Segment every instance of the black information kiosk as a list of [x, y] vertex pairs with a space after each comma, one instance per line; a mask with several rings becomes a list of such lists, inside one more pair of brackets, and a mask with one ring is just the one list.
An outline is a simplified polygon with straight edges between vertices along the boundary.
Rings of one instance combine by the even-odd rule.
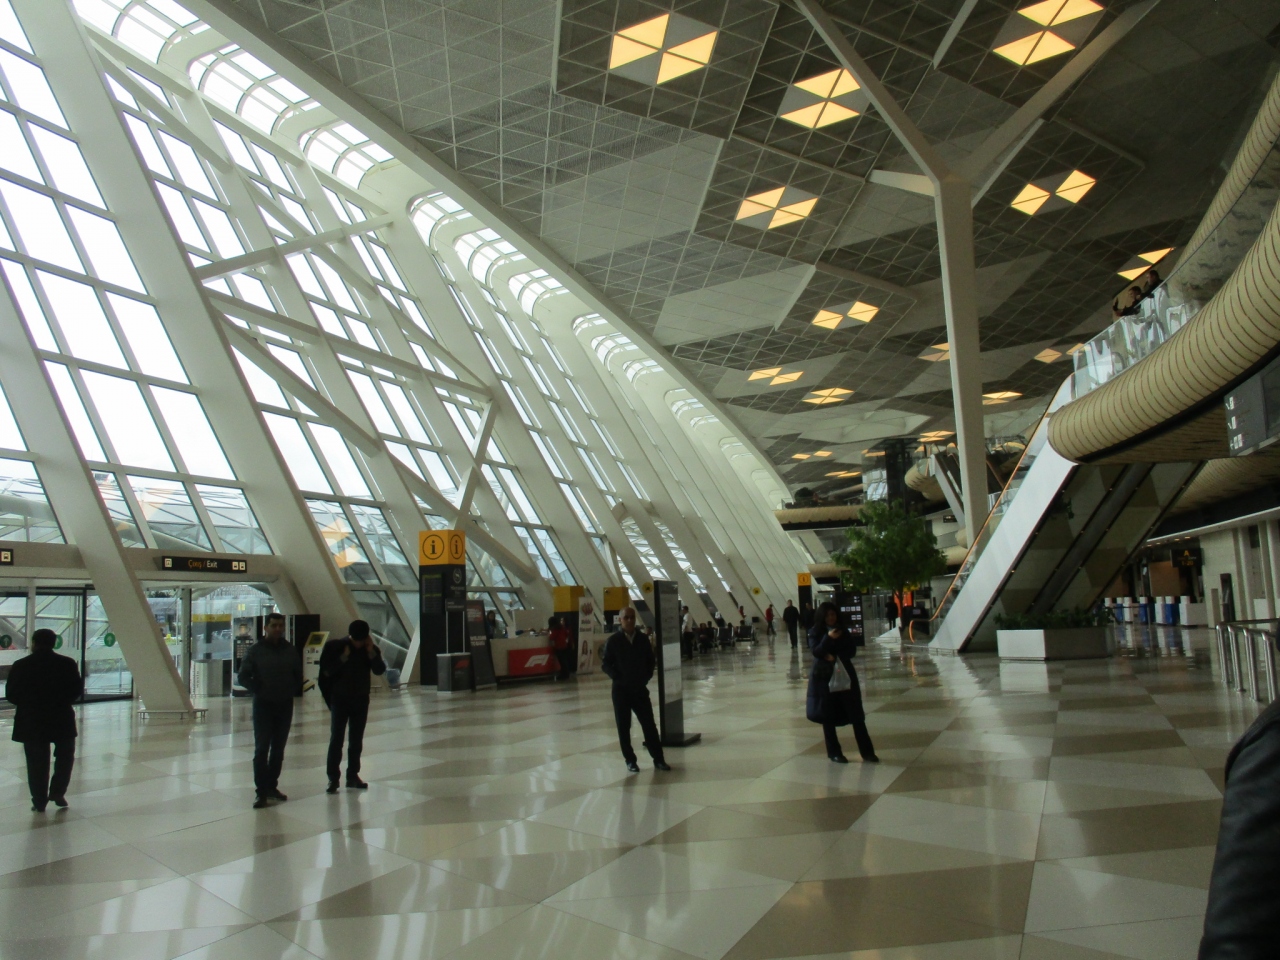
[[497, 687], [492, 650], [486, 632], [484, 603], [478, 600], [467, 600], [466, 605], [466, 615], [468, 639], [470, 647], [474, 689]]
[[658, 696], [660, 704], [660, 729], [663, 746], [684, 747], [700, 741], [701, 733], [687, 733], [684, 728], [683, 705], [683, 684], [681, 655], [680, 604], [677, 582], [655, 579], [653, 586], [656, 670], [658, 681]]

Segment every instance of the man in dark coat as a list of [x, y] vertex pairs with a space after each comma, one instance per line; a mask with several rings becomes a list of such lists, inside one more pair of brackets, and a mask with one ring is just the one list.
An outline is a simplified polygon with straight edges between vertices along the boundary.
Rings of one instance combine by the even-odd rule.
[[788, 599], [782, 615], [783, 620], [786, 626], [788, 632], [791, 648], [798, 648], [798, 627], [800, 620], [800, 616], [799, 612], [790, 599]]
[[[69, 784], [74, 760], [77, 731], [73, 705], [83, 694], [83, 680], [74, 659], [54, 653], [55, 633], [48, 629], [38, 629], [31, 636], [31, 654], [12, 663], [4, 696], [16, 706], [12, 739], [24, 745], [33, 812], [44, 812], [50, 799], [61, 809], [68, 806], [65, 796]], [[54, 750], [53, 773], [50, 778], [50, 747]]]
[[1265, 709], [1229, 753], [1226, 765], [1226, 782], [1216, 851], [1198, 960], [1258, 960], [1275, 957], [1280, 946], [1280, 910], [1276, 899], [1280, 884], [1280, 700]]
[[302, 691], [302, 665], [298, 653], [285, 637], [285, 618], [283, 614], [271, 613], [264, 619], [264, 637], [250, 648], [242, 661], [238, 676], [239, 683], [252, 693], [252, 717], [255, 749], [253, 763], [256, 797], [254, 809], [265, 808], [272, 800], [284, 802], [288, 798], [278, 788], [284, 752], [291, 726], [294, 700]]
[[368, 784], [359, 777], [361, 763], [363, 736], [369, 712], [371, 676], [385, 674], [386, 666], [379, 647], [373, 643], [367, 621], [356, 620], [350, 623], [348, 636], [326, 643], [320, 658], [320, 688], [331, 711], [331, 728], [327, 762], [328, 785], [326, 792], [332, 794], [338, 790], [344, 739], [349, 727], [349, 742], [346, 783], [348, 788], [367, 789]]
[[648, 637], [636, 630], [636, 610], [629, 606], [622, 609], [619, 616], [621, 628], [606, 640], [602, 656], [602, 671], [613, 680], [612, 698], [621, 749], [628, 768], [632, 772], [639, 772], [637, 757], [631, 745], [631, 714], [635, 712], [644, 735], [644, 744], [658, 770], [671, 770], [665, 761], [660, 735], [655, 722], [647, 685], [655, 670], [655, 655]]

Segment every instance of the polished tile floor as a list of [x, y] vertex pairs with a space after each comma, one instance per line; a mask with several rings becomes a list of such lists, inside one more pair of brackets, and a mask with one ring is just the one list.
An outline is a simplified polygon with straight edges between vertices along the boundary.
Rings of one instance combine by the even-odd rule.
[[703, 732], [702, 745], [668, 754], [676, 770], [628, 775], [617, 753], [607, 686], [600, 678], [449, 697], [411, 690], [374, 701], [366, 742], [367, 793], [324, 794], [325, 713], [310, 702], [295, 725], [282, 786], [291, 800], [265, 811], [251, 810], [249, 705], [215, 700], [206, 724], [134, 722], [125, 703], [87, 706], [70, 811], [30, 814], [18, 746], [6, 743], [0, 777], [0, 960], [206, 960], [502, 960], [506, 958], [992, 960], [1176, 960], [1195, 957], [1219, 813], [1221, 761], [1258, 709], [1220, 686], [1212, 672], [1207, 637], [1162, 630], [1129, 637], [1126, 655], [1109, 661], [1042, 666], [1001, 664], [991, 656], [933, 658], [876, 646], [858, 661], [880, 764], [836, 766], [826, 760], [820, 730], [803, 719], [804, 667], [784, 643], [715, 655], [687, 668], [688, 727]]

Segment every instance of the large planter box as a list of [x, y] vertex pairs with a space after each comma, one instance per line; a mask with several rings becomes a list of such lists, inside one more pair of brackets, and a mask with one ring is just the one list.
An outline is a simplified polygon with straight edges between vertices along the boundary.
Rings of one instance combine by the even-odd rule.
[[1001, 659], [1037, 661], [1099, 658], [1108, 657], [1113, 650], [1109, 632], [1105, 627], [1035, 630], [997, 630], [998, 653]]

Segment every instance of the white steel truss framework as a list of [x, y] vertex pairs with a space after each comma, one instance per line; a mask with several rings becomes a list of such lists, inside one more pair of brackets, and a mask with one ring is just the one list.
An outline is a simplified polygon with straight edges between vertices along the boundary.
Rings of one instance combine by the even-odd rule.
[[[415, 537], [423, 527], [463, 527], [469, 534], [469, 586], [505, 616], [512, 607], [549, 607], [551, 585], [628, 583], [642, 599], [648, 580], [667, 576], [727, 616], [738, 603], [754, 612], [789, 595], [802, 557], [770, 515], [784, 494], [771, 470], [652, 357], [501, 236], [501, 223], [485, 223], [298, 87], [169, 0], [0, 0], [0, 265], [12, 312], [51, 400], [38, 421], [26, 400], [0, 403], [0, 539], [82, 544], [93, 522], [63, 503], [41, 472], [59, 468], [23, 422], [69, 437], [93, 485], [121, 567], [134, 569], [137, 550], [276, 555], [288, 581], [273, 591], [281, 608], [320, 612], [332, 628], [358, 613], [370, 620], [397, 662], [409, 668], [416, 653]], [[174, 671], [134, 672], [147, 703], [187, 701]], [[158, 635], [121, 646], [132, 665], [143, 642], [164, 647]], [[115, 610], [146, 603], [138, 596], [113, 598]]]

